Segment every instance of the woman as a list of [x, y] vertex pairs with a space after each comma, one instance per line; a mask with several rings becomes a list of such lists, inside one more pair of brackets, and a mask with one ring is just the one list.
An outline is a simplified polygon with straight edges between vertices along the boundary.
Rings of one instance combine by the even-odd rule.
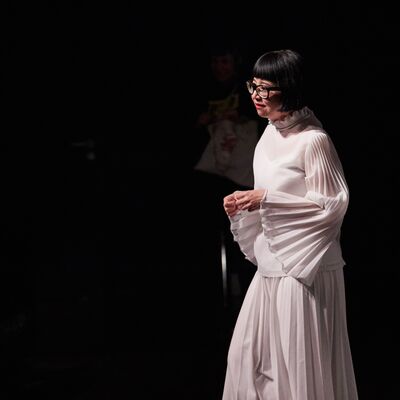
[[348, 190], [341, 164], [331, 140], [313, 113], [304, 103], [303, 88], [302, 57], [291, 49], [265, 53], [257, 60], [253, 69], [253, 79], [246, 83], [259, 116], [268, 119], [268, 124], [255, 149], [253, 164], [254, 172], [254, 190], [237, 191], [224, 198], [224, 209], [230, 220], [232, 233], [245, 257], [258, 267], [244, 299], [230, 344], [223, 396], [223, 400], [353, 400], [358, 398], [347, 331], [343, 271], [344, 263], [340, 246], [340, 229], [348, 204]]

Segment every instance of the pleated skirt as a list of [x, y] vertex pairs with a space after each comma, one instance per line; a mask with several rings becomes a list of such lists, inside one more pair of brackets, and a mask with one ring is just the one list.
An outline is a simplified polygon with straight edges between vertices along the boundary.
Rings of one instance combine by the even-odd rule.
[[264, 277], [257, 272], [248, 289], [236, 322], [229, 349], [223, 395], [223, 400], [358, 400], [357, 390], [347, 330], [344, 279], [342, 269], [318, 272], [312, 285], [308, 287], [291, 277]]

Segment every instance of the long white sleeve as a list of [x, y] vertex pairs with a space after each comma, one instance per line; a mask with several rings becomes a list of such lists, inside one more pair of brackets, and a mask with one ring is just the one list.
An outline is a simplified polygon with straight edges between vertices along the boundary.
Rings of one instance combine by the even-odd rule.
[[268, 191], [260, 209], [262, 227], [270, 250], [278, 261], [282, 263], [282, 269], [286, 274], [296, 278], [308, 285], [312, 283], [323, 256], [333, 241], [337, 239], [348, 204], [348, 190], [341, 164], [330, 138], [323, 132], [316, 132], [310, 136], [310, 140], [306, 148], [304, 159], [305, 171], [305, 180], [307, 192], [303, 197], [279, 191]]
[[246, 256], [244, 257], [253, 263], [253, 264], [257, 265], [257, 261], [254, 254], [254, 242], [257, 236], [262, 232], [262, 228], [260, 215], [259, 210], [256, 210], [251, 212], [246, 211], [242, 211], [236, 215], [229, 218], [231, 223], [231, 230], [234, 239], [238, 244], [242, 252]]

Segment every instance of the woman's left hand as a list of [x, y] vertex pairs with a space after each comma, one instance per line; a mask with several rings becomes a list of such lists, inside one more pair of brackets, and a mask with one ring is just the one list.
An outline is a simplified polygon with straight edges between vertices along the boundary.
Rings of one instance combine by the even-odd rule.
[[236, 202], [236, 205], [239, 210], [245, 210], [252, 211], [259, 208], [261, 201], [263, 198], [265, 193], [265, 189], [253, 189], [255, 190], [240, 191], [236, 191], [234, 194]]

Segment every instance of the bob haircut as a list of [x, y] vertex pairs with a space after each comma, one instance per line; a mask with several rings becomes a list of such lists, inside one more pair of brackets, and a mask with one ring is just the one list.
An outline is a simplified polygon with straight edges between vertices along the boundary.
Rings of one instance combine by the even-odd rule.
[[300, 54], [292, 50], [287, 49], [285, 50], [278, 50], [265, 53], [258, 58], [253, 68], [253, 78], [263, 79], [270, 81], [275, 85], [281, 88], [281, 97], [282, 105], [279, 111], [295, 111], [300, 109], [305, 106], [303, 89], [304, 85], [303, 66], [303, 59]]

